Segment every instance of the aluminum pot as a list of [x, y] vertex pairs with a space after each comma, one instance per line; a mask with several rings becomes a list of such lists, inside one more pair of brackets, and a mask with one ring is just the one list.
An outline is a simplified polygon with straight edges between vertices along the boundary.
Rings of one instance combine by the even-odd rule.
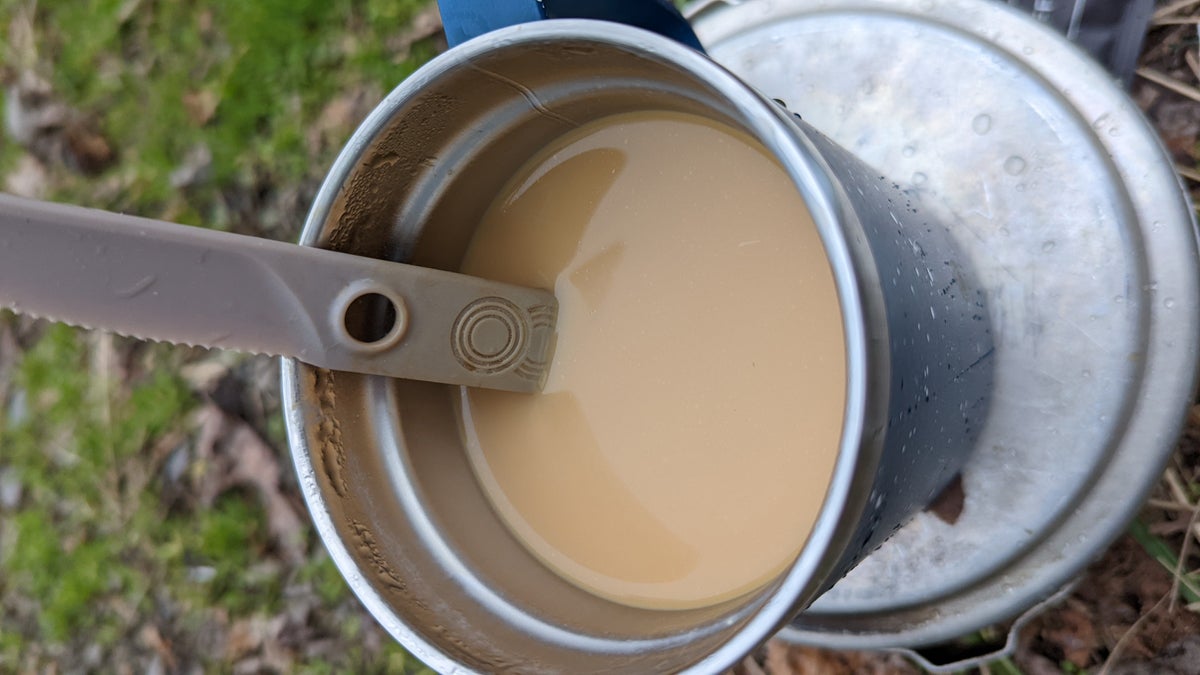
[[815, 526], [798, 558], [769, 585], [745, 596], [706, 608], [656, 611], [619, 605], [579, 589], [546, 568], [520, 544], [494, 513], [468, 465], [453, 387], [325, 371], [287, 360], [283, 369], [285, 410], [292, 452], [317, 530], [352, 588], [381, 624], [413, 654], [439, 671], [721, 671], [774, 633], [932, 498], [962, 466], [985, 419], [992, 380], [992, 341], [984, 298], [968, 260], [939, 223], [927, 219], [916, 199], [701, 53], [641, 29], [585, 19], [530, 23], [495, 31], [456, 47], [428, 64], [394, 90], [366, 120], [333, 166], [309, 216], [301, 243], [437, 268], [456, 269], [484, 212], [512, 174], [540, 149], [578, 125], [619, 113], [652, 110], [688, 112], [725, 123], [758, 139], [787, 171], [811, 210], [835, 278], [843, 318], [847, 364], [843, 428], [836, 467]]

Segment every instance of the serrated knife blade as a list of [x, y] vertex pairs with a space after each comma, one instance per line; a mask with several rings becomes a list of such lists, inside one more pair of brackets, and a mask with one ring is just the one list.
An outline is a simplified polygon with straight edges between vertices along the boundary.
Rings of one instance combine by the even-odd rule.
[[489, 281], [456, 273], [102, 211], [0, 194], [0, 307], [61, 322], [149, 340], [291, 357], [318, 367], [385, 376], [526, 392], [539, 391], [550, 361], [557, 307], [553, 293]]

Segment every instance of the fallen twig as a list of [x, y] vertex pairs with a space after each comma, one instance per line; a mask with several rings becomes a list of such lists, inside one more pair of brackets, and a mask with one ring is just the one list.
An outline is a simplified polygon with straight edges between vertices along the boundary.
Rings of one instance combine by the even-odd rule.
[[1179, 590], [1189, 603], [1200, 603], [1200, 589], [1196, 588], [1192, 581], [1184, 577], [1175, 577], [1175, 571], [1178, 561], [1174, 550], [1159, 538], [1153, 535], [1143, 522], [1136, 520], [1129, 527], [1129, 533], [1148, 554], [1157, 561], [1175, 578], [1179, 579], [1180, 585]]
[[1161, 7], [1154, 12], [1151, 17], [1152, 21], [1157, 21], [1175, 14], [1180, 11], [1191, 7], [1195, 5], [1200, 4], [1200, 0], [1175, 0], [1177, 1]]
[[1135, 71], [1139, 76], [1191, 99], [1200, 102], [1200, 90], [1195, 87], [1181, 82], [1176, 79], [1158, 71], [1150, 68], [1142, 67]]
[[1181, 176], [1196, 183], [1200, 183], [1200, 171], [1186, 166], [1176, 165], [1176, 172]]
[[1163, 477], [1173, 498], [1179, 503], [1188, 505], [1192, 504], [1182, 481], [1177, 472], [1174, 468], [1168, 467], [1164, 472]]
[[1166, 29], [1166, 34], [1156, 41], [1156, 44], [1149, 45], [1139, 61], [1141, 63], [1155, 63], [1183, 40], [1187, 38], [1188, 33], [1195, 30], [1189, 31], [1189, 26], [1177, 25]]
[[1189, 555], [1193, 537], [1200, 538], [1195, 529], [1200, 520], [1200, 509], [1193, 506], [1193, 510], [1180, 550], [1173, 575], [1171, 594], [1171, 600], [1169, 606], [1169, 611], [1174, 611], [1176, 600], [1179, 594], [1181, 581], [1184, 577], [1184, 565]]
[[1200, 24], [1200, 16], [1194, 16], [1190, 17], [1173, 17], [1156, 20], [1152, 20], [1151, 25], [1155, 26], [1178, 25], [1185, 25]]
[[1197, 52], [1195, 49], [1189, 48], [1184, 53], [1186, 63], [1199, 82], [1200, 80], [1200, 60], [1197, 56]]
[[1174, 501], [1155, 499], [1151, 499], [1147, 501], [1147, 505], [1153, 508], [1157, 508], [1169, 511], [1192, 513], [1195, 509], [1193, 507], [1184, 505]]
[[1171, 596], [1170, 590], [1168, 594], [1164, 595], [1150, 610], [1142, 614], [1118, 640], [1114, 645], [1099, 672], [1099, 675], [1109, 675], [1112, 668], [1116, 663], [1122, 651], [1128, 642], [1140, 629], [1146, 620], [1160, 609], [1165, 601]]

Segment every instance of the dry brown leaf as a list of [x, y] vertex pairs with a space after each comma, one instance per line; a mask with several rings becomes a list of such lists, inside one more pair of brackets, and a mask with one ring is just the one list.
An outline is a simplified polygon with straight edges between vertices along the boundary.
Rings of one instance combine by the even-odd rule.
[[[1056, 662], [1068, 657], [1082, 667], [1095, 666], [1104, 653], [1118, 650], [1124, 658], [1144, 661], [1155, 657], [1167, 646], [1185, 636], [1200, 633], [1200, 617], [1181, 608], [1169, 612], [1165, 599], [1171, 594], [1172, 574], [1127, 535], [1121, 538], [1088, 572], [1068, 601], [1036, 618], [1027, 628], [1028, 638], [1022, 641], [1021, 652], [1031, 650], [1044, 655]], [[1081, 659], [1090, 641], [1095, 645], [1090, 659]]]
[[229, 661], [239, 660], [259, 650], [267, 634], [267, 627], [265, 621], [260, 617], [252, 617], [247, 619], [240, 619], [234, 622], [227, 633], [225, 648], [225, 658]]
[[233, 625], [228, 633], [225, 652], [228, 661], [235, 662], [230, 672], [251, 674], [264, 673], [283, 673], [292, 672], [294, 668], [294, 655], [280, 643], [279, 638], [286, 624], [285, 616], [277, 616], [269, 619], [259, 616], [248, 619], [240, 620]]
[[1164, 93], [1160, 88], [1145, 81], [1136, 81], [1133, 86], [1132, 93], [1132, 97], [1143, 113], [1148, 113], [1155, 104], [1163, 97]]
[[160, 658], [168, 670], [174, 672], [177, 668], [177, 661], [172, 649], [161, 633], [156, 625], [147, 623], [141, 628], [138, 634], [138, 638], [142, 645], [154, 651]]
[[304, 560], [305, 536], [306, 529], [305, 524], [281, 490], [281, 469], [276, 454], [247, 424], [239, 423], [229, 441], [230, 450], [237, 458], [232, 476], [236, 480], [256, 488], [267, 512], [268, 529], [288, 561], [297, 564]]
[[1054, 612], [1042, 626], [1040, 634], [1041, 639], [1046, 641], [1062, 652], [1060, 660], [1064, 659], [1081, 668], [1092, 665], [1094, 654], [1102, 647], [1091, 618], [1081, 603], [1065, 603], [1060, 611]]
[[861, 652], [842, 652], [789, 644], [774, 640], [767, 644], [764, 668], [769, 675], [916, 675], [919, 671], [902, 657], [896, 654]]
[[199, 434], [196, 442], [197, 456], [202, 459], [221, 458], [220, 465], [215, 461], [206, 484], [201, 486], [202, 503], [210, 504], [221, 494], [235, 486], [245, 486], [253, 489], [259, 497], [267, 517], [268, 531], [285, 560], [293, 564], [302, 563], [305, 557], [306, 523], [282, 490], [282, 471], [276, 453], [252, 428], [243, 421], [227, 414], [211, 403], [199, 412]]
[[962, 514], [965, 504], [965, 493], [961, 474], [958, 474], [946, 487], [926, 510], [934, 514], [937, 518], [950, 525], [954, 525]]
[[263, 666], [272, 671], [283, 673], [292, 672], [294, 659], [292, 651], [285, 645], [289, 623], [286, 615], [280, 615], [272, 618], [268, 624], [268, 638], [264, 641], [261, 658]]
[[1174, 157], [1194, 159], [1197, 138], [1200, 133], [1200, 106], [1190, 100], [1164, 100], [1152, 110], [1151, 115], [1162, 139]]
[[190, 121], [197, 127], [204, 127], [214, 116], [219, 103], [219, 99], [216, 93], [210, 89], [201, 89], [183, 94], [182, 103]]
[[94, 174], [111, 165], [115, 158], [115, 153], [106, 139], [96, 131], [90, 121], [58, 100], [49, 81], [30, 70], [24, 70], [13, 77], [6, 90], [5, 125], [7, 133], [18, 143], [43, 162], [61, 164], [75, 171], [87, 174]]
[[115, 159], [115, 153], [106, 139], [86, 121], [75, 116], [63, 131], [63, 145], [60, 152], [65, 165], [80, 173], [91, 175], [98, 173], [112, 164]]
[[373, 87], [357, 86], [335, 97], [327, 103], [307, 133], [306, 142], [310, 151], [315, 154], [325, 149], [342, 146], [352, 131], [368, 114], [381, 97], [379, 91]]
[[443, 26], [437, 4], [432, 2], [412, 18], [407, 28], [388, 41], [386, 46], [392, 53], [394, 62], [401, 62], [409, 57], [412, 46], [418, 42], [442, 33]]

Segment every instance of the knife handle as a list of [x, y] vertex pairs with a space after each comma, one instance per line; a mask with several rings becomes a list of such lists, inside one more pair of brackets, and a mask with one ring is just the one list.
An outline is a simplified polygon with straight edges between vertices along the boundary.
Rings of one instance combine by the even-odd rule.
[[292, 357], [322, 368], [462, 385], [530, 392], [539, 390], [549, 364], [558, 304], [550, 292], [490, 281], [461, 274], [126, 215], [0, 194], [0, 307], [85, 327], [104, 329], [139, 338]]

